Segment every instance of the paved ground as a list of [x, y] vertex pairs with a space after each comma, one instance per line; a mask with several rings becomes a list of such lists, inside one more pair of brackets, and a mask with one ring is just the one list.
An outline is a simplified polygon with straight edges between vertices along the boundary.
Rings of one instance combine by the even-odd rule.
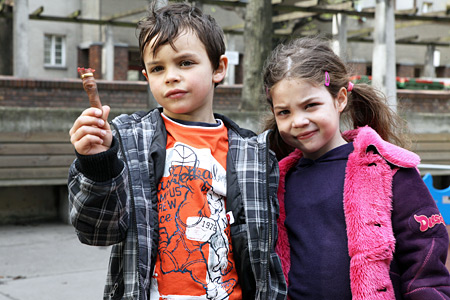
[[[60, 223], [45, 224], [20, 226], [0, 226], [0, 300], [98, 300], [102, 299], [103, 290], [107, 269], [110, 247], [92, 247], [81, 244], [78, 240], [72, 226]], [[450, 267], [450, 259], [447, 259], [447, 267]]]
[[0, 226], [0, 300], [81, 300], [97, 300], [102, 299], [103, 290], [107, 269], [110, 247], [92, 247], [81, 244], [78, 240], [72, 226], [60, 223], [53, 224], [47, 224], [20, 226]]

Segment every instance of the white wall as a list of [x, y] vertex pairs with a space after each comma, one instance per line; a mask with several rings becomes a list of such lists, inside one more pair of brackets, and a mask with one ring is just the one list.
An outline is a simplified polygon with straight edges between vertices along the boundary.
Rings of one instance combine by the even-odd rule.
[[[80, 42], [80, 25], [73, 23], [53, 22], [49, 21], [29, 20], [29, 47], [28, 51], [29, 55], [29, 77], [56, 78], [72, 78], [77, 76], [77, 50], [75, 46]], [[64, 35], [66, 38], [66, 63], [65, 67], [59, 68], [48, 68], [44, 67], [44, 34]], [[41, 6], [45, 7], [42, 15], [61, 16], [67, 16], [80, 8], [79, 1], [41, 0], [29, 0], [29, 12], [31, 13]]]

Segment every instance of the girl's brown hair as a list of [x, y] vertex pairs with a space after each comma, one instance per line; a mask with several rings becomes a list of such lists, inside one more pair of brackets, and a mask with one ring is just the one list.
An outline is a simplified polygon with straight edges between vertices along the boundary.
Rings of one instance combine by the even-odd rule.
[[[324, 85], [332, 97], [336, 98], [341, 87], [347, 88], [350, 81], [350, 75], [345, 64], [332, 50], [327, 40], [317, 37], [306, 37], [293, 40], [285, 44], [279, 44], [272, 52], [264, 64], [263, 77], [268, 104], [273, 108], [273, 104], [270, 94], [272, 87], [283, 79], [289, 78], [307, 80], [314, 85]], [[349, 127], [356, 128], [368, 125], [372, 128], [385, 140], [404, 147], [406, 142], [402, 134], [405, 124], [404, 120], [389, 108], [385, 96], [370, 85], [366, 84], [354, 84], [352, 91], [348, 93], [348, 103], [344, 113]], [[282, 140], [276, 125], [275, 117], [272, 113], [265, 122], [265, 130], [272, 129], [273, 131], [270, 137], [271, 148], [280, 160], [294, 150]], [[325, 72], [328, 72], [330, 78], [329, 85], [325, 86]]]

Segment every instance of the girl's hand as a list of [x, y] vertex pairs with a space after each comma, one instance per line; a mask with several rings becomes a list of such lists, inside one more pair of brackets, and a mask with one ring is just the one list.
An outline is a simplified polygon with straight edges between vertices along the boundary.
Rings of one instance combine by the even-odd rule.
[[112, 132], [109, 123], [107, 122], [110, 111], [110, 107], [106, 105], [102, 109], [92, 107], [87, 109], [77, 118], [69, 132], [71, 138], [71, 142], [79, 154], [86, 155], [91, 155], [106, 151], [109, 149], [112, 143]]

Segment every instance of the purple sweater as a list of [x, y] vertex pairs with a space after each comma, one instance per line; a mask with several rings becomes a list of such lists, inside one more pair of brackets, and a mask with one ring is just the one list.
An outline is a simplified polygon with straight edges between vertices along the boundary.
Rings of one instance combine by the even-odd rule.
[[[330, 276], [335, 275], [340, 271], [346, 273], [353, 299], [450, 299], [450, 279], [445, 263], [448, 246], [448, 235], [435, 203], [417, 171], [414, 167], [418, 162], [418, 157], [412, 153], [385, 142], [370, 128], [366, 127], [346, 134], [348, 139], [353, 140], [355, 148], [348, 159], [342, 192], [344, 196], [344, 216], [347, 240], [341, 241], [327, 239], [336, 244], [337, 253], [327, 253], [340, 262], [330, 267]], [[280, 163], [280, 182], [279, 193], [280, 207], [279, 238], [277, 249], [283, 264], [285, 275], [292, 269], [289, 285], [296, 285], [301, 277], [307, 274], [303, 270], [296, 274], [300, 261], [303, 265], [308, 258], [296, 258], [305, 248], [312, 255], [321, 255], [312, 251], [313, 247], [309, 245], [293, 246], [302, 242], [295, 238], [289, 240], [284, 225], [290, 230], [297, 230], [297, 235], [301, 230], [289, 216], [294, 207], [292, 201], [283, 198], [293, 193], [289, 183], [285, 188], [285, 174], [295, 174], [295, 167], [301, 156], [300, 151], [296, 151]], [[321, 218], [329, 224], [312, 235], [308, 233], [299, 233], [303, 236], [309, 236], [309, 242], [314, 244], [314, 234], [319, 242], [317, 252], [324, 250], [323, 241], [328, 227], [334, 234], [342, 236], [342, 217], [337, 213], [334, 221], [326, 220], [326, 212]], [[335, 290], [342, 295], [346, 295], [348, 288], [344, 278], [331, 284], [316, 282], [313, 288], [324, 289], [334, 289], [333, 284], [340, 286]], [[309, 224], [310, 228], [319, 221], [305, 214], [295, 216], [298, 223]], [[325, 175], [320, 181], [325, 182], [333, 178], [342, 183], [342, 174], [334, 177], [339, 171], [339, 167]], [[318, 264], [311, 279], [319, 281], [317, 277], [326, 274], [326, 268]], [[328, 187], [325, 183], [310, 187], [312, 192], [323, 195]], [[291, 299], [298, 299], [299, 291], [306, 288], [300, 284], [300, 289], [296, 286], [289, 289]], [[311, 258], [305, 267], [313, 269], [315, 259]], [[304, 192], [298, 191], [298, 199], [303, 201]], [[339, 205], [335, 202], [329, 206], [336, 210]], [[346, 241], [348, 254], [346, 261], [344, 250]], [[348, 267], [342, 266], [347, 260], [351, 259]], [[337, 191], [338, 183], [330, 185]], [[334, 150], [345, 150], [348, 145]], [[313, 293], [317, 297], [322, 298], [319, 292]], [[304, 179], [311, 184], [310, 178]], [[294, 235], [290, 231], [289, 239]], [[331, 297], [332, 293], [322, 297]]]
[[288, 231], [291, 253], [291, 266], [289, 274], [289, 294], [292, 299], [329, 299], [352, 300], [349, 277], [342, 274], [349, 274], [350, 264], [350, 258], [348, 252], [347, 239], [343, 201], [343, 190], [346, 164], [348, 156], [353, 150], [353, 145], [350, 143], [334, 149], [314, 161], [302, 157], [286, 178], [285, 206], [286, 210], [286, 218], [285, 225]]

